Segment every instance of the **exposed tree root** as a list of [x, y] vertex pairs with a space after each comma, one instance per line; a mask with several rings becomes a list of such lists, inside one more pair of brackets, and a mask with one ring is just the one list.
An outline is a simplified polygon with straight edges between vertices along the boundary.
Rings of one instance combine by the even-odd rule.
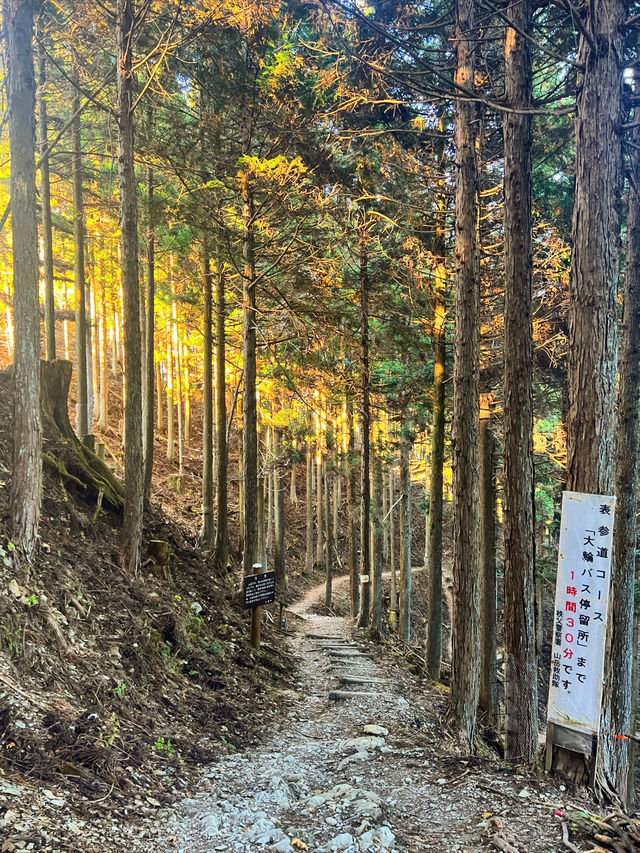
[[54, 469], [65, 482], [82, 491], [85, 499], [95, 502], [99, 500], [117, 512], [121, 512], [124, 506], [124, 488], [108, 466], [88, 447], [79, 440], [71, 426], [68, 415], [68, 395], [72, 369], [71, 363], [62, 359], [49, 362], [41, 362], [41, 405], [46, 448], [43, 457], [44, 464]]

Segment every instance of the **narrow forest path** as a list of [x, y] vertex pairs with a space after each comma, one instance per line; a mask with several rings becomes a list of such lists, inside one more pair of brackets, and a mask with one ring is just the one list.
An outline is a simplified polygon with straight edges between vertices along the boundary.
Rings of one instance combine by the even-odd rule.
[[[276, 853], [308, 850], [312, 853], [418, 853], [423, 850], [450, 853], [505, 849], [525, 853], [546, 853], [563, 849], [558, 811], [565, 809], [561, 799], [567, 796], [555, 781], [540, 776], [519, 774], [490, 756], [470, 758], [459, 754], [440, 723], [446, 698], [440, 689], [420, 687], [405, 671], [381, 653], [343, 618], [317, 615], [313, 610], [324, 589], [319, 586], [290, 610], [299, 617], [300, 629], [288, 640], [299, 663], [297, 679], [288, 692], [280, 724], [265, 733], [259, 747], [229, 756], [207, 769], [200, 792], [178, 804], [167, 827], [173, 843], [171, 849], [186, 853], [270, 851]], [[580, 802], [580, 794], [573, 792], [573, 803]]]

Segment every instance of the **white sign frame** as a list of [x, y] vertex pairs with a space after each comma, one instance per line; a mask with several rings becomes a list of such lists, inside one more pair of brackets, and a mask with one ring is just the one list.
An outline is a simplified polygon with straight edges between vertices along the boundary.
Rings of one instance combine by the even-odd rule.
[[566, 491], [563, 495], [551, 656], [548, 709], [548, 722], [587, 734], [595, 734], [599, 732], [612, 560], [615, 497]]

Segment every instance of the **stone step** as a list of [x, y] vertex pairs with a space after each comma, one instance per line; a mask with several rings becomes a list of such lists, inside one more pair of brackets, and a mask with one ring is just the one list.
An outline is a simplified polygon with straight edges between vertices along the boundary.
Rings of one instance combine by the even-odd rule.
[[359, 650], [360, 648], [357, 644], [353, 643], [349, 644], [345, 643], [343, 644], [333, 644], [321, 645], [321, 649], [324, 651], [341, 650]]
[[329, 701], [345, 701], [352, 698], [371, 697], [377, 696], [379, 694], [372, 692], [358, 691], [334, 690], [329, 693]]
[[347, 673], [339, 675], [339, 681], [343, 684], [347, 685], [382, 684], [389, 683], [384, 679], [371, 676], [371, 677]]
[[314, 633], [305, 633], [304, 637], [310, 639], [329, 640], [333, 640], [340, 641], [346, 639], [339, 635], [335, 635]]
[[369, 658], [373, 657], [369, 654], [361, 651], [357, 649], [349, 650], [344, 650], [344, 651], [336, 649], [328, 652], [329, 657], [336, 658]]

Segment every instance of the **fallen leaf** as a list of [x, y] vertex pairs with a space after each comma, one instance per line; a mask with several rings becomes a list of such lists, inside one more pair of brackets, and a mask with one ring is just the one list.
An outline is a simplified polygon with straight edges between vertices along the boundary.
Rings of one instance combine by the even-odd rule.
[[301, 840], [297, 838], [292, 838], [291, 845], [295, 848], [304, 851], [308, 851], [309, 849], [308, 845]]

